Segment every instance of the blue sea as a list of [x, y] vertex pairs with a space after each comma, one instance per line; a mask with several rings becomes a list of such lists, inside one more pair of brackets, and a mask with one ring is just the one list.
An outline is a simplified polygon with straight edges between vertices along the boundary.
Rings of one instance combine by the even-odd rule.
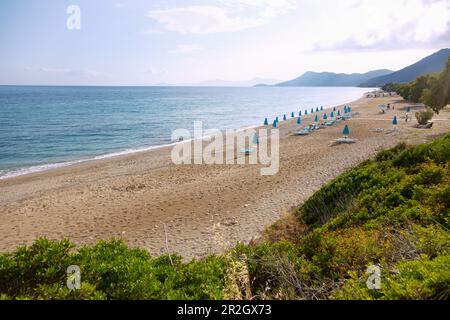
[[312, 87], [285, 88], [281, 87], [77, 87], [25, 86], [0, 86], [0, 179], [90, 160], [114, 156], [120, 154], [135, 152], [170, 143], [172, 130], [183, 128], [193, 130], [193, 121], [203, 121], [204, 128], [234, 129], [263, 124], [264, 118], [268, 117], [270, 122], [275, 117], [319, 106], [326, 108], [358, 99], [369, 89], [348, 87], [343, 88], [331, 87], [324, 88]]

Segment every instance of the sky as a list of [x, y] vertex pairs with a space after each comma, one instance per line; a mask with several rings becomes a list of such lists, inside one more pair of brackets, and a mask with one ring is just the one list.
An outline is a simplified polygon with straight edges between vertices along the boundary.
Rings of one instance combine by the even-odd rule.
[[243, 81], [255, 78], [289, 80], [307, 71], [324, 71], [348, 73], [385, 69], [398, 70], [442, 48], [450, 48], [450, 0], [188, 0], [39, 0], [0, 0], [0, 84], [59, 85], [130, 85], [187, 84], [218, 79], [230, 81]]

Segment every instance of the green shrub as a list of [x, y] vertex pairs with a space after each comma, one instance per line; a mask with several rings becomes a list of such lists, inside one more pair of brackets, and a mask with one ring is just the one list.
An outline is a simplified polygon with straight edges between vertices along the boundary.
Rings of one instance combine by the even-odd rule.
[[416, 112], [415, 115], [415, 116], [417, 120], [420, 125], [425, 125], [427, 124], [429, 120], [431, 120], [434, 114], [432, 110], [428, 108], [425, 110]]

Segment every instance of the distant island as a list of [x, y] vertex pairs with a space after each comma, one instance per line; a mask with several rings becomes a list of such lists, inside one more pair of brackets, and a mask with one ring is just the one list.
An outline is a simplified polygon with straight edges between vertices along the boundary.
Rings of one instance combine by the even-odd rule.
[[380, 87], [390, 83], [408, 83], [425, 74], [441, 72], [444, 68], [447, 61], [450, 56], [450, 49], [442, 49], [413, 64], [395, 72], [391, 70], [385, 69], [370, 71], [366, 73], [356, 73], [350, 74], [326, 72], [313, 72], [309, 71], [294, 79], [275, 84], [265, 83], [260, 83], [255, 86], [261, 87], [264, 86], [289, 87], [315, 87], [319, 86], [326, 87], [334, 87], [338, 86], [343, 87]]

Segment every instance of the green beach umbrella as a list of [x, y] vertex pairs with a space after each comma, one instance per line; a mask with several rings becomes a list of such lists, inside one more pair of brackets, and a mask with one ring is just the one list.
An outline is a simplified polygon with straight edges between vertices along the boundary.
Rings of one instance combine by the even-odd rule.
[[343, 133], [344, 136], [348, 136], [350, 132], [349, 129], [348, 125], [345, 125], [343, 132]]
[[311, 113], [314, 113], [314, 109], [312, 107], [311, 109]]
[[341, 116], [340, 110], [339, 111], [338, 109], [337, 116]]
[[288, 120], [287, 119], [285, 114], [284, 113], [283, 120], [284, 121]]
[[319, 108], [317, 106], [316, 108], [316, 112], [319, 112]]
[[392, 121], [392, 124], [395, 125], [399, 124], [398, 123], [397, 118], [395, 115]]
[[320, 110], [323, 111], [323, 106], [322, 107], [321, 105]]
[[265, 118], [264, 125], [267, 126], [268, 124], [268, 120], [269, 119]]
[[326, 113], [323, 114], [323, 119], [326, 120], [328, 118]]
[[277, 123], [279, 121], [279, 117], [277, 116], [275, 120]]
[[295, 116], [293, 111], [291, 114], [291, 118], [294, 118]]
[[276, 128], [277, 126], [277, 122], [275, 119], [273, 123], [273, 128]]
[[301, 123], [301, 118], [299, 117], [298, 116], [297, 123], [298, 124], [300, 125]]
[[305, 115], [309, 114], [308, 113], [307, 109], [306, 111], [305, 109]]
[[347, 109], [348, 113], [352, 112], [351, 111], [351, 107], [349, 105]]
[[334, 111], [332, 111], [330, 115], [331, 118], [334, 118]]
[[318, 122], [318, 116], [316, 115], [314, 119], [315, 122]]
[[299, 117], [302, 116], [302, 112], [300, 110], [299, 113]]

